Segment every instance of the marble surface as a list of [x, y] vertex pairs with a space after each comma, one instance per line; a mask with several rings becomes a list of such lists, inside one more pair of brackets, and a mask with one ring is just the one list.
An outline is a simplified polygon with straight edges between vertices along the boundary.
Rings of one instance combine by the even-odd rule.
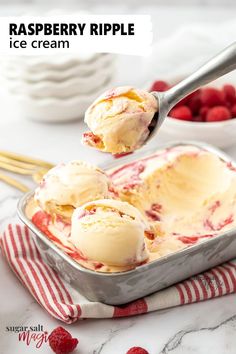
[[[204, 302], [170, 309], [125, 319], [99, 320], [84, 320], [68, 326], [71, 333], [80, 339], [79, 348], [76, 353], [87, 354], [125, 354], [128, 349], [133, 346], [142, 346], [148, 350], [150, 354], [235, 354], [236, 342], [236, 294]], [[99, 164], [112, 158], [81, 146], [80, 141], [81, 133], [85, 128], [82, 122], [76, 122], [65, 124], [46, 125], [29, 121], [19, 118], [12, 102], [1, 94], [0, 99], [1, 110], [0, 127], [0, 148], [30, 155], [57, 163], [56, 162], [82, 158], [92, 163]], [[17, 279], [9, 268], [4, 259], [0, 256], [0, 277], [1, 281], [0, 294], [0, 354], [51, 353], [46, 343], [36, 349], [34, 341], [28, 346], [23, 342], [19, 342], [17, 333], [8, 332], [6, 327], [19, 326], [31, 326], [42, 325], [44, 330], [49, 332], [61, 323], [48, 315], [34, 300]], [[6, 225], [15, 215], [16, 205], [21, 193], [4, 184], [0, 183], [0, 233]], [[172, 20], [176, 17], [176, 24], [171, 20], [166, 28], [161, 27], [160, 32], [164, 35], [165, 31], [170, 32], [170, 22], [173, 30], [178, 23], [185, 20], [186, 13], [190, 10], [185, 10], [177, 16], [175, 11], [160, 9], [159, 18], [169, 15]], [[127, 67], [131, 62], [131, 58], [121, 57], [119, 61], [119, 67], [127, 70], [120, 70], [119, 82], [127, 82], [129, 76], [135, 83], [139, 83], [137, 77], [132, 77]], [[191, 18], [208, 20], [208, 15], [202, 10], [198, 9], [195, 13], [191, 12]], [[226, 150], [232, 157], [236, 158], [236, 146]], [[166, 141], [166, 137], [160, 133], [159, 140], [151, 143], [152, 145]], [[232, 18], [231, 13], [221, 10], [223, 18]], [[23, 179], [29, 186], [33, 187], [33, 183], [28, 179]], [[219, 10], [216, 10], [216, 16], [219, 16]]]

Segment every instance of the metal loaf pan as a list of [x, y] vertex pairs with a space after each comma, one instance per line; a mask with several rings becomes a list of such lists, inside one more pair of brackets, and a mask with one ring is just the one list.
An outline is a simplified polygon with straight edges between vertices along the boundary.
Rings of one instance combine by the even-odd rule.
[[[101, 273], [89, 270], [81, 266], [61, 250], [40, 231], [31, 221], [26, 215], [25, 210], [28, 200], [33, 197], [33, 192], [29, 192], [21, 198], [18, 204], [18, 214], [20, 218], [32, 231], [35, 242], [45, 261], [53, 268], [69, 283], [82, 294], [90, 300], [102, 302], [107, 304], [120, 305], [148, 295], [210, 268], [236, 257], [236, 228], [218, 235], [199, 244], [193, 245], [169, 255], [158, 259], [150, 263], [140, 266], [133, 270], [119, 273]], [[159, 148], [170, 148], [179, 145], [193, 145], [211, 152], [217, 155], [226, 162], [236, 163], [231, 158], [219, 150], [205, 144], [190, 141], [182, 143], [173, 143]], [[156, 152], [157, 148], [130, 155], [103, 167], [107, 169], [136, 160]]]

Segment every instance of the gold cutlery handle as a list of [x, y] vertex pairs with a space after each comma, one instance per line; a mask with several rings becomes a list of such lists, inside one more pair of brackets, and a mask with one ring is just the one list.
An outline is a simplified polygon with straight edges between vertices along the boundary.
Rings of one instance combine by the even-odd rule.
[[0, 168], [1, 168], [14, 173], [26, 175], [33, 175], [31, 174], [35, 171], [32, 170], [23, 168], [16, 166], [13, 165], [5, 162], [0, 161]]
[[8, 184], [9, 185], [14, 187], [23, 192], [26, 192], [30, 190], [27, 186], [20, 182], [19, 182], [13, 178], [9, 176], [5, 175], [1, 173], [0, 174], [0, 180]]
[[16, 154], [11, 152], [0, 150], [0, 155], [2, 155], [18, 161], [28, 162], [29, 163], [35, 165], [41, 166], [46, 168], [49, 169], [53, 167], [54, 167], [54, 165], [45, 161], [38, 159], [31, 158], [31, 157], [19, 154]]

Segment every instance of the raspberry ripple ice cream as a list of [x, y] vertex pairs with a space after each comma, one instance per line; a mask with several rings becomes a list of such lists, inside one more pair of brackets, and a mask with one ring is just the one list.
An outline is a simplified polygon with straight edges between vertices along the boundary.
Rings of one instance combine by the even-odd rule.
[[145, 216], [155, 234], [147, 242], [150, 260], [155, 259], [173, 252], [192, 244], [203, 241], [231, 228], [236, 226], [236, 170], [224, 162], [215, 154], [193, 146], [179, 146], [163, 150], [137, 161], [121, 166], [110, 171], [109, 174], [120, 199], [128, 202], [137, 208]]
[[148, 223], [139, 211], [134, 207], [128, 203], [116, 200], [106, 199], [90, 202], [75, 210], [72, 217], [71, 234], [69, 240], [73, 245], [77, 249], [86, 257], [91, 261], [95, 261], [100, 262], [102, 267], [125, 267], [132, 268], [147, 260], [148, 256], [145, 244], [145, 232], [149, 232], [149, 227]]
[[82, 143], [93, 147], [105, 152], [109, 152], [115, 154], [131, 152], [143, 145], [150, 132], [149, 129], [150, 124], [154, 116], [158, 109], [158, 105], [157, 101], [153, 95], [147, 91], [131, 88], [133, 87], [125, 86], [108, 91], [99, 97], [88, 109], [85, 114], [85, 123], [87, 124], [91, 131], [83, 134]]
[[58, 215], [64, 218], [70, 218], [74, 209], [89, 201], [108, 197], [109, 181], [105, 173], [100, 169], [82, 161], [72, 161], [66, 164], [60, 164], [49, 171], [43, 178], [39, 186], [35, 192], [35, 200], [42, 210], [43, 210], [51, 215]]
[[[187, 247], [214, 237], [219, 234], [236, 227], [236, 167], [224, 161], [214, 153], [191, 145], [180, 145], [155, 152], [151, 155], [116, 167], [105, 173], [83, 164], [79, 174], [74, 180], [59, 178], [60, 183], [53, 184], [54, 178], [47, 181], [48, 176], [37, 190], [35, 197], [40, 206], [31, 210], [31, 218], [34, 224], [50, 238], [59, 247], [84, 267], [101, 272], [120, 272], [132, 269], [143, 263], [147, 263]], [[59, 221], [52, 218], [53, 213], [58, 213], [58, 206], [60, 211], [66, 212], [67, 218]], [[71, 206], [69, 216], [63, 207]], [[51, 174], [58, 176], [56, 168]], [[45, 183], [46, 191], [42, 190]], [[88, 173], [92, 169], [92, 174]]]

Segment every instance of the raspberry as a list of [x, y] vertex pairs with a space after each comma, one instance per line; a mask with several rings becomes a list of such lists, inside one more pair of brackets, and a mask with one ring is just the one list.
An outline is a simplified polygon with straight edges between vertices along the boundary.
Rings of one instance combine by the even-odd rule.
[[172, 118], [174, 118], [182, 120], [191, 121], [192, 119], [192, 113], [190, 109], [186, 106], [181, 106], [179, 107], [173, 108], [169, 113]]
[[201, 89], [199, 89], [193, 92], [186, 97], [190, 100], [193, 98], [198, 97], [199, 97], [200, 93], [201, 93]]
[[72, 352], [76, 347], [79, 341], [75, 338], [72, 338], [71, 334], [62, 327], [57, 327], [57, 328], [53, 330], [49, 336], [49, 344], [52, 350], [57, 354], [66, 354]]
[[231, 112], [232, 118], [236, 118], [236, 104], [234, 104], [231, 109]]
[[178, 102], [174, 107], [175, 108], [182, 106], [184, 106], [188, 104], [188, 96], [185, 97]]
[[210, 107], [222, 105], [226, 104], [225, 103], [225, 96], [223, 92], [215, 88], [212, 88], [208, 87], [210, 88], [205, 88], [201, 90], [201, 94], [200, 96], [202, 105]]
[[187, 96], [185, 97], [176, 104], [175, 107], [183, 106], [188, 105], [189, 102], [193, 99], [195, 99], [195, 97], [199, 97], [200, 90], [196, 90], [198, 91], [193, 92]]
[[157, 91], [161, 92], [165, 91], [169, 89], [169, 84], [168, 86], [167, 82], [159, 80], [158, 80], [156, 81], [152, 84], [152, 85], [150, 89], [150, 91]]
[[207, 114], [209, 110], [209, 107], [203, 106], [200, 110], [200, 112], [199, 112], [203, 122], [204, 120], [205, 122]]
[[208, 122], [222, 121], [227, 120], [231, 118], [231, 114], [228, 108], [227, 108], [223, 106], [217, 106], [212, 108], [211, 108], [207, 114], [206, 119], [207, 123]]
[[194, 95], [193, 97], [189, 99], [188, 103], [188, 107], [189, 107], [193, 115], [197, 115], [199, 112], [201, 105], [201, 100], [199, 96], [200, 95]]
[[235, 87], [229, 84], [225, 84], [227, 85], [224, 85], [222, 90], [223, 90], [225, 97], [226, 101], [231, 105], [233, 105], [235, 101], [236, 97], [236, 92]]
[[140, 347], [133, 347], [129, 349], [126, 354], [149, 354], [146, 350]]

